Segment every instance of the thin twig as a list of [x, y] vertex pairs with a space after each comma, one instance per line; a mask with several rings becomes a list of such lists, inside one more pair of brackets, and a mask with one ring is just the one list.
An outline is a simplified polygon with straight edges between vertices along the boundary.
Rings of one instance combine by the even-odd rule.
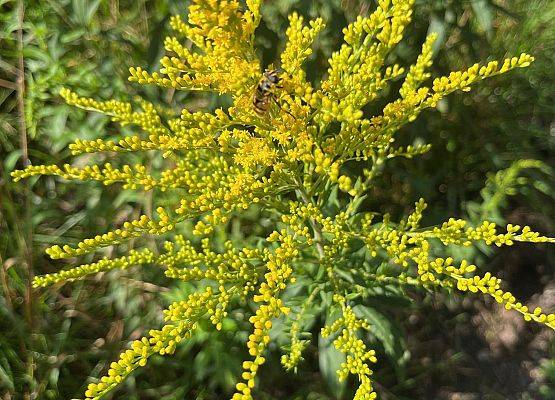
[[[16, 33], [18, 52], [17, 95], [18, 123], [19, 138], [22, 155], [22, 162], [24, 167], [29, 165], [28, 143], [25, 116], [25, 75], [23, 49], [23, 40], [24, 4], [23, 0], [18, 0], [18, 29]], [[24, 299], [25, 303], [25, 314], [31, 339], [35, 330], [34, 317], [34, 300], [33, 295], [32, 282], [34, 275], [33, 269], [31, 209], [30, 195], [31, 193], [29, 183], [26, 183], [24, 192], [25, 200], [24, 204], [25, 208], [24, 214], [25, 238], [22, 251], [23, 250], [27, 275], [27, 281]], [[30, 351], [27, 356], [27, 363], [28, 375], [32, 378], [34, 374], [35, 364], [32, 353]], [[30, 388], [24, 394], [24, 399], [36, 397], [36, 392]]]
[[[315, 220], [311, 218], [310, 223], [313, 229], [314, 233], [314, 239], [320, 260], [324, 258], [325, 255], [323, 247], [323, 237], [321, 228]], [[303, 187], [299, 183], [299, 191], [301, 198], [305, 204], [312, 204], [311, 200], [307, 196], [306, 192]]]
[[18, 88], [17, 84], [10, 81], [4, 80], [5, 79], [0, 79], [0, 87], [3, 87], [14, 91], [18, 89]]
[[23, 30], [24, 8], [23, 0], [19, 0], [18, 5], [18, 28], [17, 32], [18, 54], [17, 94], [17, 99], [19, 119], [19, 127], [20, 147], [22, 151], [22, 160], [25, 167], [29, 165], [28, 150], [28, 145], [26, 128], [24, 100], [25, 92], [25, 76], [23, 52]]

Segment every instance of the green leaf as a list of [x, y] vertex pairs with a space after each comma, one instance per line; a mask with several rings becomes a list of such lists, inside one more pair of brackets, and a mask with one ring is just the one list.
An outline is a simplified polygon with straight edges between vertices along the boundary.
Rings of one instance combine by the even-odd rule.
[[368, 305], [373, 306], [379, 307], [406, 308], [412, 306], [411, 300], [399, 290], [397, 290], [393, 287], [388, 286], [386, 287], [379, 287], [369, 288], [367, 293], [367, 297], [365, 301]]
[[440, 18], [433, 13], [430, 18], [430, 21], [427, 34], [428, 35], [435, 33], [437, 34], [437, 38], [432, 47], [433, 52], [434, 56], [438, 52], [446, 38], [446, 23], [444, 19]]
[[330, 390], [334, 397], [339, 399], [342, 398], [346, 387], [346, 381], [340, 382], [338, 378], [337, 371], [340, 367], [341, 363], [345, 361], [345, 355], [334, 348], [332, 341], [328, 338], [323, 338], [320, 334], [318, 337], [319, 359], [319, 365], [320, 371]]
[[[339, 381], [337, 371], [340, 367], [341, 363], [345, 361], [345, 355], [333, 347], [333, 341], [332, 337], [324, 338], [319, 333], [318, 338], [319, 368], [321, 373], [331, 392], [335, 398], [340, 399], [343, 397], [346, 389], [346, 381]], [[330, 310], [330, 311], [326, 320], [326, 325], [331, 324], [339, 316], [337, 311]]]
[[373, 308], [361, 305], [357, 305], [352, 309], [358, 317], [368, 321], [370, 325], [370, 332], [383, 346], [385, 353], [391, 361], [395, 369], [398, 376], [402, 377], [404, 374], [404, 366], [410, 355], [407, 349], [403, 334], [399, 326], [393, 323], [391, 319]]
[[333, 215], [337, 214], [341, 209], [341, 205], [339, 201], [338, 194], [338, 188], [339, 187], [335, 186], [331, 189], [331, 191], [326, 203], [325, 208], [328, 211]]
[[77, 29], [69, 32], [61, 36], [60, 41], [65, 44], [67, 43], [71, 43], [82, 38], [87, 32], [86, 29], [82, 28], [81, 29]]
[[[364, 201], [367, 197], [367, 195], [363, 195], [353, 200], [349, 206], [351, 210], [353, 210], [355, 214], [356, 214], [359, 208]], [[359, 184], [361, 180], [360, 177], [357, 181], [357, 184]], [[357, 185], [354, 186], [357, 187]]]
[[100, 0], [88, 1], [90, 0], [73, 0], [73, 8], [74, 16], [77, 22], [85, 26], [87, 26], [91, 23], [92, 19], [98, 8], [100, 4]]
[[492, 33], [492, 27], [493, 17], [489, 2], [486, 0], [479, 0], [471, 2], [472, 8], [477, 20], [479, 25], [488, 35]]
[[3, 162], [5, 170], [9, 171], [13, 171], [15, 169], [17, 162], [21, 156], [22, 155], [22, 151], [18, 149], [11, 152], [4, 158]]

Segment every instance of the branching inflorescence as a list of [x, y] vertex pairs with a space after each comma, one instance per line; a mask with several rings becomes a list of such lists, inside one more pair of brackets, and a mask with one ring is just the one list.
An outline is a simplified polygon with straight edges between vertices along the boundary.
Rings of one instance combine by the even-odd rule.
[[[261, 0], [247, 0], [245, 10], [235, 0], [193, 0], [187, 22], [176, 16], [170, 20], [176, 36], [166, 38], [161, 71], [150, 73], [140, 68], [131, 68], [129, 81], [187, 91], [209, 91], [230, 96], [233, 104], [227, 109], [192, 113], [184, 108], [179, 117], [169, 118], [154, 105], [142, 100], [137, 110], [131, 103], [83, 98], [66, 89], [60, 94], [71, 105], [109, 115], [116, 123], [138, 127], [139, 134], [115, 140], [77, 140], [69, 147], [74, 154], [106, 152], [117, 153], [157, 151], [166, 159], [166, 169], [154, 174], [141, 164], [115, 166], [108, 164], [82, 167], [45, 165], [33, 166], [12, 173], [15, 180], [37, 175], [54, 175], [67, 180], [95, 180], [107, 185], [122, 183], [125, 188], [170, 193], [178, 203], [157, 208], [153, 216], [145, 215], [105, 234], [86, 239], [76, 245], [53, 246], [46, 251], [54, 259], [81, 256], [146, 235], [177, 234], [168, 239], [161, 254], [147, 249], [133, 250], [119, 258], [107, 258], [69, 270], [35, 278], [34, 287], [44, 287], [103, 271], [143, 264], [163, 265], [168, 277], [196, 283], [197, 290], [185, 300], [171, 304], [165, 312], [166, 325], [132, 344], [98, 382], [90, 384], [85, 394], [88, 399], [100, 399], [155, 354], [172, 354], [179, 343], [192, 335], [200, 319], [207, 319], [219, 330], [230, 306], [249, 300], [257, 304], [249, 320], [253, 328], [246, 345], [251, 358], [246, 360], [233, 399], [253, 399], [258, 369], [264, 364], [273, 320], [283, 317], [292, 320], [290, 352], [281, 358], [286, 369], [293, 369], [300, 360], [307, 341], [298, 339], [306, 304], [300, 308], [283, 301], [283, 294], [297, 278], [309, 283], [302, 293], [307, 302], [318, 302], [317, 292], [329, 294], [332, 301], [324, 307], [329, 315], [333, 311], [341, 316], [322, 329], [322, 336], [332, 336], [334, 346], [346, 356], [338, 377], [356, 376], [360, 384], [355, 399], [374, 399], [370, 365], [376, 361], [375, 351], [367, 349], [359, 333], [373, 326], [355, 313], [353, 305], [364, 302], [366, 286], [386, 285], [480, 292], [529, 319], [555, 329], [555, 315], [528, 309], [502, 288], [500, 280], [487, 272], [479, 276], [473, 264], [441, 255], [443, 245], [470, 246], [477, 242], [506, 247], [518, 242], [554, 242], [526, 227], [509, 225], [501, 231], [489, 221], [473, 227], [463, 220], [451, 219], [433, 229], [419, 226], [427, 203], [419, 199], [411, 216], [394, 223], [387, 214], [375, 222], [376, 214], [362, 209], [361, 204], [380, 166], [391, 157], [413, 157], [429, 150], [429, 146], [394, 147], [399, 128], [413, 120], [426, 108], [433, 108], [445, 96], [454, 91], [468, 91], [474, 82], [530, 64], [534, 59], [527, 54], [458, 71], [423, 85], [429, 79], [434, 35], [429, 35], [415, 64], [406, 71], [399, 65], [385, 66], [386, 55], [400, 41], [411, 16], [413, 0], [379, 0], [376, 10], [367, 17], [360, 17], [344, 29], [345, 44], [331, 56], [326, 78], [317, 87], [307, 80], [302, 64], [311, 54], [311, 44], [325, 25], [320, 18], [305, 24], [301, 15], [291, 14], [286, 46], [280, 60], [282, 87], [271, 93], [273, 103], [265, 115], [256, 114], [251, 101], [263, 69], [254, 49], [254, 32], [260, 20]], [[228, 239], [223, 246], [215, 246], [215, 228], [227, 226], [233, 218], [252, 206], [273, 214], [274, 230], [257, 245], [246, 239], [242, 247]], [[403, 79], [398, 99], [386, 105], [380, 115], [367, 117], [362, 109], [393, 81]], [[185, 219], [196, 222], [190, 239], [176, 233]], [[348, 172], [344, 164], [355, 161], [360, 165], [359, 174]], [[363, 257], [349, 258], [352, 250], [363, 248]]]

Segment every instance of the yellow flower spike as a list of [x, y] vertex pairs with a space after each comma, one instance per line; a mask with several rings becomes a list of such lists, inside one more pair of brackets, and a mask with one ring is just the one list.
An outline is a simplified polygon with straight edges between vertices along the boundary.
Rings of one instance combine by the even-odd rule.
[[93, 180], [101, 182], [105, 185], [109, 185], [120, 182], [125, 184], [122, 186], [127, 189], [136, 189], [141, 187], [145, 190], [151, 190], [156, 187], [165, 190], [166, 188], [153, 177], [148, 174], [145, 166], [141, 165], [124, 165], [121, 169], [113, 168], [111, 164], [107, 163], [101, 168], [97, 165], [80, 168], [76, 168], [66, 164], [62, 168], [52, 165], [47, 165], [29, 166], [23, 170], [15, 171], [11, 174], [15, 181], [25, 178], [38, 175], [53, 175], [58, 176], [67, 180], [78, 180], [82, 181]]
[[[304, 72], [301, 68], [303, 63], [312, 52], [310, 47], [318, 34], [325, 26], [321, 18], [309, 22], [309, 26], [303, 26], [303, 17], [298, 15], [296, 12], [289, 16], [290, 24], [286, 31], [287, 43], [285, 48], [281, 55], [281, 68], [285, 71], [292, 75], [298, 85], [302, 84], [306, 84], [305, 80]], [[307, 86], [303, 91], [309, 90]]]
[[175, 349], [175, 345], [183, 339], [195, 326], [195, 322], [207, 311], [195, 304], [193, 297], [192, 302], [193, 306], [188, 313], [188, 320], [183, 320], [173, 325], [166, 325], [160, 330], [150, 330], [148, 339], [144, 337], [131, 343], [131, 349], [122, 352], [118, 361], [110, 363], [110, 368], [105, 376], [100, 379], [100, 383], [90, 383], [85, 393], [86, 399], [98, 399], [105, 395], [118, 385], [132, 372], [137, 368], [145, 366], [149, 357], [153, 354], [157, 353], [162, 354], [171, 354]]
[[401, 88], [399, 93], [404, 99], [410, 93], [418, 88], [419, 84], [431, 76], [426, 70], [432, 65], [432, 48], [433, 44], [437, 38], [437, 34], [433, 33], [427, 37], [425, 42], [422, 47], [422, 51], [415, 64], [411, 66], [409, 71]]
[[169, 132], [162, 122], [161, 118], [154, 105], [146, 101], [142, 100], [140, 105], [143, 111], [133, 111], [133, 106], [129, 103], [112, 100], [102, 102], [91, 98], [80, 97], [75, 93], [65, 88], [60, 91], [60, 96], [65, 99], [68, 104], [87, 110], [99, 112], [110, 116], [113, 121], [119, 123], [123, 126], [130, 124], [136, 125], [142, 128], [143, 130], [155, 135], [168, 134]]
[[360, 383], [354, 398], [361, 399], [375, 398], [375, 393], [372, 386], [370, 378], [372, 372], [367, 362], [376, 363], [375, 350], [367, 350], [366, 345], [357, 335], [358, 329], [372, 329], [367, 321], [357, 318], [353, 310], [350, 306], [346, 305], [345, 298], [338, 294], [333, 295], [333, 301], [341, 307], [342, 311], [342, 316], [330, 325], [325, 326], [321, 331], [322, 337], [329, 337], [330, 335], [337, 334], [336, 339], [332, 342], [335, 348], [346, 355], [346, 361], [342, 363], [340, 368], [337, 373], [340, 380], [345, 380], [350, 375], [356, 375]]
[[519, 302], [515, 298], [510, 292], [504, 292], [499, 288], [500, 284], [500, 280], [487, 273], [484, 277], [476, 276], [472, 278], [463, 278], [455, 274], [451, 274], [452, 278], [457, 281], [457, 289], [464, 291], [468, 290], [475, 293], [480, 291], [493, 297], [498, 303], [503, 304], [507, 310], [514, 310], [520, 313], [526, 321], [535, 321], [543, 324], [555, 330], [555, 318], [549, 318], [549, 315], [543, 313], [541, 307], [536, 307], [533, 312], [529, 312], [528, 307], [524, 306]]
[[46, 287], [57, 283], [77, 280], [83, 278], [88, 275], [100, 272], [105, 272], [114, 269], [125, 269], [134, 265], [145, 264], [149, 264], [155, 262], [156, 258], [151, 250], [145, 249], [141, 251], [131, 250], [128, 256], [112, 259], [106, 257], [99, 261], [94, 263], [81, 265], [81, 266], [55, 273], [35, 277], [33, 281], [33, 288]]

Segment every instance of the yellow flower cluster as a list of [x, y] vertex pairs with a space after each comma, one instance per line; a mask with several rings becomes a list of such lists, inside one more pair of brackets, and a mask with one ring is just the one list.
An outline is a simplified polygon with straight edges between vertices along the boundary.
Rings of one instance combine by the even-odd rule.
[[407, 75], [399, 92], [402, 98], [404, 98], [419, 87], [421, 83], [430, 77], [430, 73], [426, 71], [432, 64], [432, 48], [433, 44], [437, 38], [437, 34], [433, 33], [427, 37], [425, 43], [423, 44], [421, 54], [417, 59], [416, 63], [411, 66]]
[[514, 57], [509, 59], [505, 59], [500, 68], [497, 61], [493, 61], [484, 66], [480, 66], [479, 64], [475, 64], [465, 71], [461, 71], [451, 72], [448, 76], [434, 79], [432, 88], [435, 93], [429, 101], [433, 106], [445, 94], [457, 90], [470, 91], [470, 85], [478, 81], [491, 76], [509, 71], [511, 69], [519, 67], [528, 67], [535, 58], [527, 54], [523, 54], [519, 57]]
[[401, 221], [400, 230], [391, 228], [384, 223], [377, 229], [371, 227], [371, 219], [362, 222], [363, 231], [368, 230], [369, 234], [361, 236], [376, 257], [378, 248], [382, 248], [396, 262], [406, 268], [412, 263], [416, 265], [417, 279], [424, 283], [430, 282], [443, 287], [454, 287], [462, 291], [480, 292], [491, 295], [498, 303], [503, 303], [508, 310], [513, 309], [521, 313], [527, 321], [533, 320], [544, 324], [552, 328], [555, 315], [546, 315], [537, 307], [534, 313], [529, 313], [527, 307], [518, 302], [510, 292], [504, 292], [500, 289], [501, 281], [487, 272], [483, 277], [476, 275], [469, 277], [464, 277], [476, 271], [476, 266], [469, 264], [467, 260], [462, 260], [458, 268], [453, 267], [453, 258], [438, 258], [432, 259], [430, 254], [432, 247], [430, 240], [440, 240], [444, 245], [453, 244], [468, 246], [477, 241], [484, 241], [489, 245], [494, 244], [498, 246], [507, 245], [513, 245], [515, 241], [536, 243], [547, 242], [554, 242], [554, 239], [539, 235], [527, 226], [523, 228], [517, 225], [508, 224], [506, 233], [497, 233], [496, 225], [486, 221], [477, 228], [466, 227], [466, 221], [451, 219], [438, 228], [418, 232], [419, 222], [426, 205], [422, 199], [415, 204], [415, 212], [408, 217], [407, 222]]
[[255, 359], [243, 363], [242, 382], [237, 383], [236, 392], [233, 396], [232, 400], [252, 400], [252, 389], [255, 385], [255, 379], [258, 369], [265, 361], [263, 354], [270, 340], [269, 332], [272, 326], [272, 319], [288, 313], [289, 309], [283, 303], [279, 296], [282, 291], [286, 288], [288, 283], [295, 280], [291, 276], [293, 272], [291, 263], [299, 254], [296, 244], [291, 236], [284, 232], [274, 231], [268, 238], [268, 242], [278, 242], [279, 246], [268, 257], [264, 281], [260, 284], [258, 293], [252, 299], [257, 303], [261, 303], [254, 315], [249, 318], [249, 322], [253, 325], [253, 331], [248, 340], [247, 345], [250, 355]]
[[515, 241], [540, 243], [545, 242], [554, 242], [554, 239], [543, 236], [536, 232], [533, 232], [529, 226], [520, 227], [519, 225], [508, 224], [506, 228], [507, 232], [498, 234], [496, 225], [491, 222], [485, 221], [479, 226], [475, 228], [471, 227], [467, 227], [468, 222], [464, 220], [452, 218], [442, 224], [440, 228], [436, 227], [431, 231], [427, 231], [417, 234], [423, 237], [433, 237], [439, 239], [444, 244], [457, 244], [467, 246], [471, 245], [473, 241], [477, 241], [482, 240], [488, 245], [494, 244], [499, 247], [503, 245], [513, 245]]
[[509, 292], [505, 292], [500, 289], [500, 279], [494, 277], [488, 272], [483, 277], [477, 276], [469, 278], [464, 278], [454, 272], [450, 274], [456, 281], [456, 286], [458, 290], [465, 291], [469, 291], [475, 293], [479, 291], [492, 297], [499, 303], [504, 305], [507, 310], [515, 310], [522, 314], [525, 321], [535, 321], [544, 324], [552, 329], [555, 329], [555, 314], [545, 314], [540, 307], [536, 307], [531, 313], [527, 306], [523, 305]]
[[[502, 289], [500, 280], [487, 273], [479, 276], [471, 262], [439, 256], [447, 245], [469, 246], [477, 242], [499, 246], [525, 242], [555, 242], [525, 226], [508, 225], [503, 233], [491, 221], [473, 225], [461, 219], [450, 219], [435, 228], [420, 227], [426, 204], [421, 198], [408, 217], [394, 223], [387, 214], [375, 222], [376, 213], [361, 210], [361, 205], [376, 173], [393, 157], [414, 157], [431, 149], [429, 145], [394, 147], [397, 130], [455, 90], [467, 91], [476, 82], [530, 64], [534, 59], [527, 54], [468, 68], [428, 82], [435, 35], [430, 35], [423, 44], [421, 54], [407, 72], [400, 65], [386, 65], [389, 53], [400, 40], [411, 18], [414, 0], [378, 0], [374, 12], [358, 18], [343, 30], [345, 42], [330, 58], [327, 78], [318, 85], [308, 82], [302, 64], [312, 56], [311, 46], [325, 26], [322, 18], [307, 22], [298, 14], [290, 15], [287, 41], [278, 66], [262, 66], [254, 46], [254, 34], [261, 18], [261, 0], [247, 0], [245, 9], [238, 0], [192, 0], [187, 19], [172, 17], [170, 24], [176, 35], [165, 39], [166, 56], [160, 61], [161, 71], [148, 72], [139, 67], [130, 69], [130, 81], [175, 89], [209, 91], [228, 95], [231, 106], [211, 112], [182, 110], [174, 113], [140, 99], [132, 103], [84, 98], [64, 88], [61, 94], [68, 104], [107, 115], [115, 122], [136, 129], [132, 135], [114, 139], [77, 140], [68, 147], [75, 154], [107, 152], [115, 153], [152, 151], [159, 155], [161, 171], [153, 171], [142, 164], [120, 164], [116, 156], [111, 164], [79, 166], [32, 165], [12, 173], [14, 180], [40, 175], [52, 175], [68, 180], [94, 180], [106, 185], [122, 184], [125, 189], [152, 190], [155, 202], [162, 191], [167, 194], [153, 216], [142, 216], [104, 234], [83, 240], [74, 246], [60, 244], [46, 250], [53, 259], [78, 257], [146, 235], [166, 235], [181, 230], [180, 222], [191, 221], [193, 239], [177, 233], [165, 243], [163, 251], [133, 250], [119, 258], [106, 258], [65, 271], [34, 278], [35, 288], [83, 278], [90, 274], [142, 264], [160, 264], [168, 277], [193, 283], [199, 289], [185, 300], [172, 303], [165, 312], [166, 325], [130, 346], [99, 381], [88, 386], [86, 398], [99, 399], [123, 381], [133, 370], [144, 365], [151, 354], [170, 354], [194, 329], [200, 319], [209, 320], [218, 331], [235, 301], [256, 306], [249, 319], [253, 328], [246, 345], [251, 358], [243, 363], [243, 371], [232, 399], [253, 400], [258, 370], [264, 363], [274, 321], [294, 310], [289, 332], [290, 344], [281, 362], [288, 369], [296, 368], [309, 341], [303, 339], [304, 313], [310, 308], [329, 313], [339, 305], [343, 316], [322, 330], [324, 336], [337, 334], [333, 345], [347, 356], [338, 373], [342, 379], [355, 374], [360, 383], [354, 399], [375, 399], [369, 364], [377, 361], [374, 351], [368, 350], [357, 332], [374, 328], [356, 313], [352, 302], [363, 302], [370, 287], [383, 285], [410, 286], [431, 290], [454, 289], [485, 294], [524, 317], [555, 329], [555, 316], [536, 308], [531, 311]], [[260, 223], [263, 232], [270, 223], [269, 235], [240, 238], [229, 234], [245, 210], [260, 211], [272, 215]], [[403, 77], [398, 99], [388, 103], [378, 115], [367, 115], [365, 106], [378, 97], [391, 81]], [[307, 282], [297, 303], [283, 295], [293, 282]], [[262, 73], [266, 67], [275, 74], [275, 82]], [[320, 300], [315, 293], [334, 299], [333, 305]], [[254, 97], [268, 109], [254, 109]]]
[[97, 165], [80, 168], [71, 167], [69, 164], [65, 164], [62, 169], [54, 165], [48, 165], [30, 166], [24, 170], [14, 172], [13, 177], [15, 181], [32, 176], [41, 175], [51, 175], [58, 176], [67, 180], [78, 180], [82, 181], [93, 180], [101, 182], [105, 185], [109, 185], [120, 182], [124, 182], [123, 189], [137, 189], [141, 187], [145, 190], [150, 190], [157, 186], [163, 190], [168, 188], [147, 173], [147, 168], [141, 164], [129, 165], [124, 165], [121, 169], [115, 168], [108, 162], [101, 168]]
[[254, 138], [244, 142], [243, 141], [234, 156], [234, 161], [238, 164], [248, 168], [259, 166], [267, 167], [272, 165], [275, 161], [277, 157], [277, 153], [276, 151], [267, 140], [260, 138]]
[[140, 127], [145, 131], [155, 136], [167, 134], [168, 130], [164, 125], [154, 105], [144, 100], [140, 99], [140, 104], [142, 111], [133, 111], [133, 107], [130, 103], [111, 100], [103, 102], [90, 98], [81, 97], [68, 89], [65, 88], [60, 91], [60, 95], [68, 104], [90, 111], [94, 111], [102, 113], [111, 117], [114, 122], [118, 122], [123, 126], [132, 124]]
[[190, 336], [190, 332], [193, 328], [195, 324], [189, 324], [184, 322], [177, 325], [166, 325], [160, 330], [150, 330], [150, 338], [144, 337], [140, 340], [133, 341], [130, 349], [123, 352], [117, 362], [112, 362], [106, 376], [102, 377], [98, 383], [93, 383], [89, 384], [85, 393], [86, 400], [99, 400], [116, 387], [132, 372], [137, 368], [145, 366], [148, 358], [153, 354], [158, 353], [162, 355], [173, 353], [177, 344], [183, 340]]
[[294, 369], [299, 363], [302, 359], [302, 353], [309, 341], [300, 340], [298, 335], [299, 335], [300, 328], [299, 324], [296, 320], [292, 325], [289, 331], [291, 338], [289, 353], [282, 355], [281, 360], [282, 365], [288, 370]]
[[335, 348], [346, 355], [346, 361], [342, 363], [340, 368], [337, 372], [340, 380], [345, 380], [350, 375], [357, 375], [360, 384], [354, 396], [354, 400], [371, 400], [377, 398], [377, 394], [373, 390], [370, 377], [373, 373], [367, 362], [376, 363], [377, 361], [374, 350], [367, 350], [366, 346], [362, 340], [356, 336], [359, 329], [369, 330], [370, 326], [368, 322], [357, 318], [351, 307], [347, 305], [344, 297], [336, 294], [334, 297], [334, 301], [342, 306], [342, 317], [333, 322], [331, 325], [323, 328], [321, 333], [323, 337], [327, 337], [335, 333], [341, 331], [333, 343]]
[[211, 299], [213, 295], [212, 291], [209, 287], [205, 292], [191, 294], [187, 300], [175, 305], [166, 312], [166, 319], [176, 323], [166, 325], [160, 330], [151, 330], [148, 337], [133, 341], [129, 349], [121, 353], [118, 362], [112, 362], [106, 375], [101, 378], [98, 383], [92, 383], [88, 385], [85, 395], [87, 400], [99, 400], [118, 385], [132, 372], [137, 368], [145, 366], [149, 357], [157, 353], [161, 355], [172, 354], [181, 341], [190, 337], [197, 324], [198, 320], [208, 311], [206, 305]]
[[145, 215], [136, 220], [124, 222], [123, 227], [107, 233], [83, 240], [74, 247], [67, 245], [60, 246], [56, 244], [45, 251], [51, 258], [56, 259], [69, 258], [86, 254], [95, 251], [100, 248], [113, 245], [148, 234], [161, 235], [174, 229], [175, 221], [171, 220], [164, 208], [158, 207], [156, 211], [159, 217], [159, 221], [154, 221]]
[[35, 277], [33, 283], [33, 288], [46, 287], [57, 283], [73, 281], [84, 278], [85, 276], [101, 272], [106, 272], [115, 269], [125, 269], [135, 265], [148, 264], [155, 262], [155, 257], [153, 252], [147, 248], [139, 251], [135, 250], [131, 250], [127, 256], [112, 259], [105, 257], [97, 262], [83, 265], [67, 270], [63, 270], [59, 272]]
[[259, 74], [260, 69], [259, 62], [254, 53], [253, 42], [253, 33], [260, 19], [260, 1], [249, 1], [249, 9], [245, 12], [241, 11], [239, 2], [230, 0], [197, 0], [190, 6], [188, 24], [175, 16], [171, 22], [172, 29], [191, 41], [200, 51], [195, 52], [184, 46], [177, 37], [166, 38], [165, 49], [172, 55], [164, 57], [161, 61], [163, 67], [160, 72], [150, 74], [141, 68], [130, 68], [130, 80], [142, 84], [154, 84], [164, 87], [182, 90], [212, 90], [221, 93], [232, 93], [243, 92]]
[[197, 251], [191, 242], [179, 234], [172, 242], [166, 242], [165, 253], [160, 256], [157, 261], [167, 268], [165, 273], [168, 277], [186, 281], [195, 281], [206, 279], [216, 282], [221, 289], [225, 284], [230, 284], [239, 289], [243, 296], [246, 296], [255, 289], [255, 285], [263, 271], [265, 261], [269, 256], [269, 251], [249, 248], [237, 249], [229, 242], [225, 243], [225, 253], [216, 253], [210, 248], [211, 242], [206, 238], [202, 240], [202, 251]]
[[309, 22], [309, 26], [303, 26], [303, 18], [294, 12], [289, 18], [290, 24], [286, 31], [287, 41], [287, 45], [281, 55], [281, 68], [291, 75], [291, 83], [293, 83], [297, 93], [303, 95], [307, 90], [309, 94], [312, 88], [306, 81], [306, 75], [302, 67], [303, 62], [312, 54], [311, 46], [317, 35], [325, 26], [321, 18]]
[[[447, 95], [457, 90], [468, 91], [471, 85], [483, 79], [507, 72], [512, 69], [530, 65], [534, 58], [527, 54], [504, 60], [500, 69], [497, 61], [493, 61], [484, 66], [475, 64], [466, 70], [453, 72], [447, 76], [434, 79], [432, 88], [424, 87], [419, 88], [417, 84], [426, 77], [425, 66], [429, 65], [430, 49], [428, 42], [423, 48], [423, 52], [413, 71], [407, 75], [402, 87], [402, 98], [394, 101], [386, 105], [381, 116], [374, 117], [367, 121], [363, 120], [354, 124], [351, 129], [345, 130], [345, 134], [332, 138], [328, 142], [328, 148], [338, 156], [347, 158], [355, 154], [361, 154], [367, 157], [371, 157], [389, 148], [394, 141], [394, 134], [401, 126], [416, 119], [419, 114], [426, 108], [435, 107], [439, 101]], [[433, 35], [428, 41], [434, 40]]]

